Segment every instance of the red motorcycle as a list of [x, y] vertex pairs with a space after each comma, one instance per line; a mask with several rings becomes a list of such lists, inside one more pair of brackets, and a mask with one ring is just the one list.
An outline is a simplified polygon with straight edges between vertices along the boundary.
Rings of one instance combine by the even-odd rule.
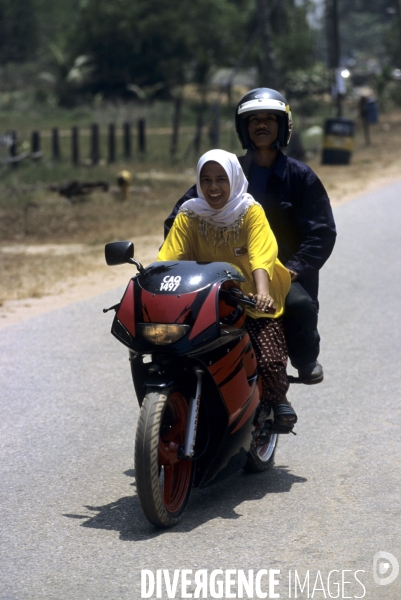
[[220, 481], [241, 469], [251, 473], [265, 471], [273, 465], [279, 432], [273, 425], [273, 414], [262, 408], [259, 401], [261, 389], [256, 360], [249, 336], [243, 326], [245, 319], [244, 304], [255, 304], [242, 294], [238, 284], [245, 279], [234, 266], [224, 262], [202, 263], [191, 261], [154, 262], [145, 268], [133, 258], [134, 248], [132, 242], [113, 242], [104, 247], [107, 265], [133, 263], [139, 271], [130, 281], [120, 302], [104, 311], [115, 310], [111, 333], [123, 344], [128, 347], [133, 381], [140, 408], [135, 445], [135, 474], [138, 497], [145, 516], [153, 525], [164, 528], [174, 526], [181, 518], [187, 504], [192, 487], [202, 488]]

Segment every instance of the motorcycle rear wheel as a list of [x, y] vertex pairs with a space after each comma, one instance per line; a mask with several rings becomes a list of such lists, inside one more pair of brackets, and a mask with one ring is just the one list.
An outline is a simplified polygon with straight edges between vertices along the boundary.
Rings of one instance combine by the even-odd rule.
[[178, 447], [184, 444], [188, 410], [188, 405], [184, 396], [178, 390], [171, 390], [164, 392], [150, 392], [146, 394], [142, 404], [137, 428], [135, 444], [135, 474], [138, 497], [143, 511], [148, 520], [154, 525], [161, 528], [167, 528], [173, 526], [179, 522], [187, 504], [192, 486], [193, 474], [193, 462], [178, 459]]
[[264, 444], [260, 446], [253, 445], [249, 451], [247, 460], [243, 468], [246, 473], [256, 473], [265, 471], [273, 467], [275, 454], [278, 442], [278, 434], [272, 433], [269, 440]]

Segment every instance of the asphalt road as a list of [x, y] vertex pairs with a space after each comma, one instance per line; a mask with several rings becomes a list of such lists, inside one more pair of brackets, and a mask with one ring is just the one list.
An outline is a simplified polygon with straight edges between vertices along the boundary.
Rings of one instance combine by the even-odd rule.
[[[193, 570], [187, 577], [194, 581], [194, 571], [224, 569], [260, 572], [262, 592], [268, 590], [268, 578], [260, 571], [276, 569], [277, 586], [269, 588], [273, 598], [366, 598], [370, 600], [399, 600], [401, 596], [401, 575], [390, 585], [379, 585], [373, 581], [373, 556], [380, 551], [391, 553], [401, 562], [400, 489], [401, 412], [400, 325], [401, 295], [400, 259], [401, 215], [401, 183], [341, 206], [335, 212], [339, 233], [336, 250], [322, 272], [320, 325], [325, 382], [317, 386], [291, 386], [290, 397], [298, 413], [297, 436], [281, 436], [274, 469], [270, 473], [251, 476], [239, 474], [219, 485], [193, 493], [182, 523], [167, 532], [157, 531], [144, 520], [136, 495], [133, 468], [133, 441], [138, 410], [130, 379], [126, 350], [109, 334], [111, 314], [103, 315], [101, 309], [119, 299], [121, 289], [0, 330], [0, 442], [1, 446], [0, 505], [0, 600], [135, 600], [141, 597], [140, 578], [142, 569]], [[377, 564], [382, 581], [394, 571], [388, 557]], [[220, 595], [210, 588], [206, 597], [235, 597], [237, 586], [226, 586]], [[194, 591], [195, 586], [179, 587], [176, 599]], [[295, 572], [305, 591], [296, 583]], [[309, 593], [306, 577], [309, 569]]]

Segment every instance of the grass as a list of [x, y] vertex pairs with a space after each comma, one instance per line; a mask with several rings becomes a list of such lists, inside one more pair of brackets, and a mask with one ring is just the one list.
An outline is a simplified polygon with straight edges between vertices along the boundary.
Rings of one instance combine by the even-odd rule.
[[[0, 282], [0, 305], [9, 300], [37, 297], [49, 294], [58, 294], [77, 277], [95, 277], [97, 272], [100, 279], [108, 277], [103, 258], [103, 247], [106, 242], [125, 239], [135, 240], [157, 237], [156, 247], [163, 242], [163, 220], [169, 213], [177, 198], [191, 185], [193, 176], [189, 175], [187, 181], [181, 179], [179, 183], [174, 179], [137, 181], [129, 201], [123, 202], [117, 192], [95, 192], [78, 203], [73, 203], [53, 192], [38, 190], [35, 194], [19, 192], [18, 206], [7, 207], [0, 211]], [[32, 252], [34, 248], [41, 252]], [[50, 244], [56, 244], [55, 249]]]
[[117, 235], [119, 231], [130, 232], [140, 236], [154, 231], [156, 221], [160, 223], [159, 213], [168, 215], [177, 198], [191, 185], [193, 176], [189, 175], [187, 181], [181, 179], [179, 183], [172, 180], [159, 181], [151, 179], [134, 181], [134, 191], [129, 202], [122, 202], [117, 187], [108, 192], [94, 192], [90, 195], [81, 197], [79, 201], [72, 202], [54, 192], [39, 189], [35, 192], [21, 191], [13, 195], [13, 205], [3, 208], [0, 221], [0, 236], [4, 242], [15, 242], [23, 239], [28, 243], [70, 243], [74, 242], [99, 243]]

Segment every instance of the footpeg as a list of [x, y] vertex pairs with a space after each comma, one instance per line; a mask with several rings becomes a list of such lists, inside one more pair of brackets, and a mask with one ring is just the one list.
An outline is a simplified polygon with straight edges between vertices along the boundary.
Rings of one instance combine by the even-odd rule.
[[294, 435], [298, 435], [293, 431], [293, 427], [285, 427], [277, 424], [271, 421], [265, 422], [262, 428], [252, 433], [254, 438], [259, 438], [259, 440], [263, 440], [263, 436], [267, 437], [274, 433], [281, 434], [287, 434], [291, 433]]

